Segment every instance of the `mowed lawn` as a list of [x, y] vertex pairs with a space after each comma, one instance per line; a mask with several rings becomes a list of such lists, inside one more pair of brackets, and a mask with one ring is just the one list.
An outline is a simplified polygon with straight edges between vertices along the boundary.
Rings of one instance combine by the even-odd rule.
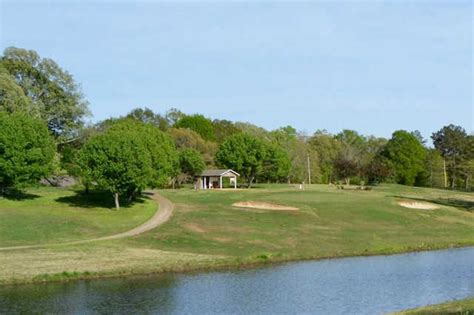
[[[417, 188], [394, 185], [381, 185], [370, 191], [352, 190], [339, 190], [334, 187], [325, 185], [315, 185], [302, 191], [288, 185], [268, 185], [249, 190], [223, 191], [163, 190], [162, 194], [176, 204], [174, 216], [168, 223], [158, 229], [124, 241], [133, 246], [142, 246], [163, 250], [207, 254], [214, 254], [253, 259], [285, 259], [314, 258], [399, 252], [421, 249], [431, 249], [454, 246], [474, 245], [474, 212], [471, 212], [474, 201], [474, 194], [424, 188]], [[239, 201], [261, 201], [300, 208], [299, 211], [252, 210], [233, 207], [232, 204]], [[401, 207], [398, 201], [417, 201], [424, 200], [436, 203], [441, 208], [434, 210], [420, 210]]]
[[155, 202], [147, 199], [143, 199], [129, 207], [125, 207], [117, 211], [112, 207], [114, 206], [112, 197], [104, 194], [93, 194], [89, 196], [83, 196], [73, 191], [65, 189], [44, 187], [28, 190], [26, 197], [20, 200], [0, 198], [0, 247], [23, 245], [32, 245], [65, 242], [103, 236], [128, 230], [146, 221], [155, 213], [157, 206]]

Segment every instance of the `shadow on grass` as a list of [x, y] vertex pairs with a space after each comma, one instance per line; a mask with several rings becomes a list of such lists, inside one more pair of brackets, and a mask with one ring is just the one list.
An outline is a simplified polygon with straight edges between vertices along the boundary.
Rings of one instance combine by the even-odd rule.
[[[115, 205], [114, 201], [113, 196], [110, 192], [94, 191], [87, 193], [80, 191], [76, 191], [74, 195], [61, 197], [57, 198], [55, 201], [66, 204], [71, 207], [90, 208], [103, 208], [113, 210], [115, 210]], [[120, 208], [128, 208], [132, 206], [137, 203], [143, 203], [150, 197], [144, 195], [144, 196], [139, 197], [130, 202], [124, 199], [120, 199]]]
[[3, 193], [5, 194], [0, 194], [0, 197], [2, 197], [9, 200], [15, 200], [19, 201], [26, 200], [32, 200], [36, 199], [40, 197], [39, 195], [29, 193], [21, 190], [13, 189], [8, 189]]
[[474, 212], [474, 202], [468, 200], [456, 198], [439, 198], [435, 199], [425, 198], [417, 198], [401, 196], [399, 195], [395, 195], [397, 196], [393, 196], [393, 197], [418, 201], [434, 203], [442, 206], [446, 206], [455, 207], [465, 211]]

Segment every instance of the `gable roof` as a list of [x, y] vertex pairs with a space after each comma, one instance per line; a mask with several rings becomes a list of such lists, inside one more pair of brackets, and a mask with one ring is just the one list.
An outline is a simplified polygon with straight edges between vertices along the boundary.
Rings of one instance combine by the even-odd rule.
[[236, 175], [236, 176], [240, 176], [240, 174], [236, 172], [231, 169], [207, 169], [209, 170], [204, 170], [201, 175], [202, 176], [221, 176], [229, 172], [230, 172]]

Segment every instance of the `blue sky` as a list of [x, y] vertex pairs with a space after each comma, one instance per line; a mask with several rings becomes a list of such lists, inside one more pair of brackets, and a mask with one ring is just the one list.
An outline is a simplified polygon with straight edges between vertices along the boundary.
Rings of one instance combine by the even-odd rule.
[[198, 112], [210, 117], [251, 122], [269, 129], [290, 124], [311, 134], [315, 129], [326, 129], [334, 133], [344, 128], [357, 130], [365, 134], [388, 136], [396, 129], [419, 130], [426, 137], [447, 123], [460, 124], [469, 131], [473, 131], [473, 9], [471, 1], [429, 1], [273, 2], [226, 2], [88, 1], [82, 2], [38, 1], [28, 2], [2, 0], [0, 10], [0, 49], [10, 46], [34, 49], [43, 56], [52, 58], [76, 77], [90, 103], [93, 121], [125, 114], [133, 108], [145, 106], [162, 113], [173, 106], [190, 114]]

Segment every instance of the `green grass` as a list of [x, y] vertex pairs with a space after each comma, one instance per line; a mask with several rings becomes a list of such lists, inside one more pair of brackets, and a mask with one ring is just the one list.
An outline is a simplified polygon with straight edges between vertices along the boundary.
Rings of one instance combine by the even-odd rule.
[[[163, 227], [126, 241], [131, 246], [142, 246], [170, 251], [227, 255], [244, 259], [261, 258], [277, 260], [313, 258], [392, 253], [422, 249], [431, 249], [474, 244], [474, 214], [466, 209], [440, 205], [440, 209], [428, 211], [403, 208], [396, 203], [403, 199], [421, 199], [436, 202], [446, 200], [472, 200], [473, 195], [448, 191], [392, 185], [383, 185], [370, 191], [350, 190], [340, 190], [324, 185], [314, 185], [302, 192], [288, 185], [274, 185], [252, 190], [220, 191], [165, 190], [161, 193], [176, 204], [174, 218]], [[300, 211], [278, 211], [244, 210], [231, 206], [236, 201], [262, 201], [298, 207]]]
[[[301, 192], [288, 185], [265, 185], [249, 190], [225, 191], [164, 190], [160, 192], [176, 204], [171, 220], [156, 229], [130, 238], [82, 244], [0, 252], [0, 283], [63, 280], [92, 277], [168, 271], [183, 271], [275, 262], [279, 261], [393, 253], [474, 245], [474, 213], [472, 209], [474, 194], [433, 189], [388, 185], [379, 186], [370, 191], [352, 190], [341, 190], [325, 185], [314, 185]], [[71, 191], [51, 188], [42, 188], [28, 192], [39, 197], [20, 201], [0, 199], [0, 246], [39, 244], [47, 244], [107, 235], [133, 228], [151, 217], [156, 208], [151, 199], [117, 211], [111, 209], [110, 196], [96, 196], [96, 200], [85, 200]], [[262, 201], [298, 207], [298, 211], [245, 210], [231, 206], [236, 201]], [[398, 205], [399, 200], [426, 200], [437, 204], [440, 208], [436, 210], [407, 209]]]
[[455, 301], [434, 305], [413, 309], [401, 312], [396, 314], [413, 315], [434, 315], [449, 314], [470, 315], [474, 314], [474, 298], [470, 298], [462, 300]]
[[73, 191], [64, 189], [43, 187], [29, 190], [26, 198], [20, 200], [0, 198], [0, 247], [23, 245], [45, 244], [71, 241], [103, 236], [128, 230], [148, 220], [156, 211], [156, 205], [153, 201], [144, 199], [130, 207], [125, 207], [117, 211], [113, 208], [113, 201], [111, 196], [102, 194], [93, 194], [89, 196], [83, 196]]

